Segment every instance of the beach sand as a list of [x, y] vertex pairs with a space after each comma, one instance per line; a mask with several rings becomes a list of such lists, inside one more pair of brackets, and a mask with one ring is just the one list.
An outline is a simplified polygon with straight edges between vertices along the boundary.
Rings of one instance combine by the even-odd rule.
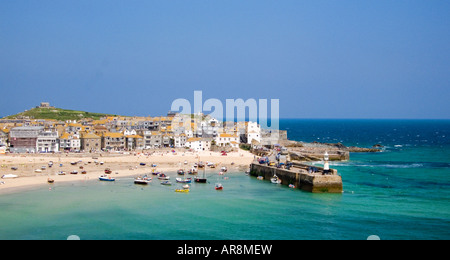
[[[196, 152], [178, 151], [176, 154], [169, 151], [157, 151], [145, 153], [114, 154], [112, 153], [90, 154], [18, 154], [0, 155], [0, 176], [7, 174], [19, 175], [19, 178], [11, 179], [0, 179], [5, 184], [0, 184], [0, 193], [9, 192], [14, 192], [32, 187], [38, 185], [47, 184], [48, 177], [56, 181], [54, 183], [89, 180], [96, 180], [100, 175], [104, 174], [105, 169], [109, 168], [112, 172], [111, 176], [117, 178], [143, 175], [151, 173], [154, 169], [158, 172], [163, 172], [169, 176], [174, 177], [177, 175], [177, 170], [182, 169], [188, 171], [192, 167], [194, 163], [201, 161], [205, 163], [212, 162], [216, 164], [216, 169], [211, 169], [206, 166], [206, 173], [219, 172], [221, 167], [226, 166], [230, 172], [237, 171], [247, 171], [254, 157], [251, 153], [241, 150], [238, 152], [230, 153], [226, 156], [222, 156], [221, 153], [205, 151], [206, 152]], [[41, 169], [42, 165], [47, 168], [38, 174], [35, 170]], [[58, 175], [59, 171], [64, 171], [67, 175]], [[69, 173], [73, 171], [79, 172], [75, 175]], [[53, 162], [53, 166], [49, 168], [49, 162]], [[78, 162], [77, 165], [72, 165], [71, 162]], [[11, 167], [17, 167], [17, 170], [12, 170]], [[151, 167], [155, 163], [158, 167]], [[141, 166], [140, 163], [145, 163], [145, 166]], [[86, 174], [81, 174], [82, 171], [86, 171]], [[99, 164], [103, 161], [103, 165]]]

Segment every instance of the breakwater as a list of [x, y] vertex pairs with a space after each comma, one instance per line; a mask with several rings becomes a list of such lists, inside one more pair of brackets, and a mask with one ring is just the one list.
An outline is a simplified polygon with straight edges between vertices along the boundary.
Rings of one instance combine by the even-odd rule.
[[255, 177], [262, 176], [266, 180], [270, 180], [275, 174], [282, 181], [281, 185], [288, 185], [292, 184], [302, 190], [315, 193], [342, 193], [343, 187], [342, 178], [337, 174], [337, 170], [331, 169], [328, 174], [324, 174], [324, 169], [320, 167], [313, 167], [298, 163], [294, 163], [292, 167], [289, 169], [278, 168], [270, 166], [258, 164], [257, 162], [251, 163], [251, 170], [250, 174]]

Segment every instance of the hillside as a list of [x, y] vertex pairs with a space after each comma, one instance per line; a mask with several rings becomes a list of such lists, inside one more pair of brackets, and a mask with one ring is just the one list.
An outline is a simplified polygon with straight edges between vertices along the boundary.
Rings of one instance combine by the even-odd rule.
[[58, 108], [47, 108], [37, 107], [18, 114], [6, 117], [6, 119], [19, 119], [23, 118], [38, 119], [51, 119], [60, 121], [73, 120], [78, 120], [82, 119], [89, 118], [96, 120], [106, 116], [117, 116], [115, 115], [99, 113], [94, 113], [82, 111], [70, 110]]

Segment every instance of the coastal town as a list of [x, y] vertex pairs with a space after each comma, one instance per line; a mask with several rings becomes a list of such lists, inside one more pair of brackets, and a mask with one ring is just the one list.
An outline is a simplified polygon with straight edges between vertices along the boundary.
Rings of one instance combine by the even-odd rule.
[[[238, 151], [240, 146], [244, 145], [248, 150], [265, 144], [276, 143], [280, 140], [287, 140], [287, 131], [280, 131], [279, 140], [271, 140], [272, 132], [265, 131], [255, 122], [234, 122], [226, 124], [203, 114], [189, 116], [181, 117], [175, 113], [169, 112], [167, 116], [149, 117], [115, 117], [109, 116], [96, 120], [88, 118], [79, 120], [60, 121], [48, 119], [21, 118], [0, 120], [0, 153], [59, 153], [69, 152], [80, 153], [139, 151], [166, 148], [182, 148], [195, 151]], [[44, 102], [38, 107], [52, 109], [49, 103]]]

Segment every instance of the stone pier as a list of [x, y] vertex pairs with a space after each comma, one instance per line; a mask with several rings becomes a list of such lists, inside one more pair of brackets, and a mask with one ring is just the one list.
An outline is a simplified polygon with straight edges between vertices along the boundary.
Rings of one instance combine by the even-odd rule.
[[342, 193], [343, 189], [342, 177], [338, 175], [336, 170], [332, 169], [329, 174], [324, 175], [323, 168], [314, 166], [311, 172], [311, 166], [295, 163], [289, 170], [285, 169], [268, 166], [266, 164], [262, 165], [256, 162], [251, 165], [251, 175], [255, 177], [263, 176], [265, 180], [270, 180], [276, 174], [282, 181], [282, 185], [288, 185], [292, 184], [302, 190], [315, 193]]

